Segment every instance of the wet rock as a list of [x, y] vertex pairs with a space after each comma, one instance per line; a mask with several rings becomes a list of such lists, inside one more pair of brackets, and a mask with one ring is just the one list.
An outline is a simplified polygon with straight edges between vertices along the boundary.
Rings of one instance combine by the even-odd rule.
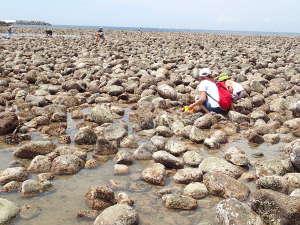
[[54, 175], [53, 173], [42, 173], [38, 174], [38, 180], [40, 181], [53, 180], [55, 176]]
[[287, 183], [288, 186], [294, 188], [300, 188], [300, 173], [288, 173], [286, 174], [285, 174], [283, 178], [285, 180], [282, 182]]
[[225, 198], [235, 198], [239, 200], [246, 200], [250, 194], [250, 190], [247, 185], [246, 185], [239, 181], [223, 173], [219, 172], [212, 172], [205, 174], [203, 177], [203, 182], [207, 188], [210, 194], [218, 196]]
[[84, 168], [89, 169], [93, 169], [97, 167], [98, 165], [97, 161], [94, 159], [90, 159], [86, 161]]
[[0, 115], [0, 135], [4, 135], [12, 133], [17, 128], [19, 121], [18, 123], [18, 118], [16, 114], [11, 112], [1, 112]]
[[264, 141], [269, 143], [274, 144], [279, 143], [280, 139], [280, 138], [279, 134], [265, 134], [263, 137]]
[[162, 164], [168, 168], [174, 168], [178, 169], [183, 168], [183, 161], [180, 159], [165, 151], [158, 151], [154, 153], [153, 154], [152, 156], [155, 161]]
[[247, 138], [249, 142], [258, 144], [262, 144], [264, 142], [264, 138], [257, 133], [256, 131], [252, 130], [248, 130], [245, 134], [245, 138]]
[[242, 114], [238, 112], [233, 111], [229, 111], [228, 115], [230, 120], [231, 121], [237, 123], [250, 122], [250, 118], [249, 117]]
[[171, 129], [165, 126], [159, 126], [157, 127], [156, 127], [155, 131], [156, 135], [162, 136], [165, 137], [171, 137], [173, 134], [174, 133], [170, 130]]
[[264, 223], [258, 215], [253, 211], [251, 209], [246, 203], [241, 202], [236, 199], [232, 198], [228, 199], [227, 199], [220, 202], [216, 205], [216, 212], [218, 223], [224, 225], [240, 225], [244, 224], [253, 225], [264, 225]]
[[70, 144], [71, 142], [71, 137], [68, 135], [61, 135], [63, 136], [59, 136], [58, 142], [61, 144]]
[[205, 139], [207, 135], [206, 134], [204, 131], [194, 126], [192, 126], [192, 127], [189, 134], [189, 139], [194, 142], [199, 143], [203, 142]]
[[173, 100], [176, 100], [177, 98], [177, 94], [176, 90], [171, 87], [171, 86], [164, 84], [159, 86], [158, 86], [157, 90], [161, 97], [166, 98]]
[[256, 175], [259, 177], [266, 176], [277, 175], [282, 176], [286, 174], [289, 170], [285, 165], [285, 164], [284, 160], [276, 159], [271, 159], [269, 160], [264, 160], [256, 162], [256, 163], [254, 166], [256, 170]]
[[16, 181], [12, 181], [10, 182], [9, 182], [3, 186], [0, 190], [0, 194], [2, 192], [7, 192], [7, 193], [15, 191], [19, 191], [21, 186], [21, 183]]
[[39, 182], [35, 180], [30, 179], [28, 180], [27, 180], [22, 183], [21, 192], [24, 195], [31, 195], [39, 193], [42, 191], [42, 188]]
[[25, 204], [25, 205], [21, 207], [20, 213], [20, 217], [23, 219], [28, 220], [32, 219], [40, 215], [42, 211], [42, 210], [40, 207], [36, 207], [31, 205]]
[[205, 185], [202, 183], [196, 182], [195, 182], [188, 184], [184, 189], [183, 194], [191, 197], [195, 199], [199, 199], [204, 198], [209, 194], [207, 189]]
[[87, 202], [88, 207], [92, 209], [99, 210], [104, 209], [115, 204], [115, 197], [114, 193], [111, 188], [110, 188], [106, 186], [91, 186], [85, 196], [86, 204]]
[[192, 182], [198, 182], [202, 181], [202, 171], [198, 168], [184, 168], [186, 169], [181, 169], [177, 171], [173, 178], [176, 183], [187, 184], [191, 183]]
[[202, 173], [215, 172], [220, 172], [230, 176], [234, 178], [237, 178], [241, 176], [241, 175], [244, 171], [242, 168], [232, 164], [223, 159], [215, 157], [208, 157], [203, 160], [199, 166], [199, 168], [204, 172]]
[[290, 144], [291, 147], [286, 147], [291, 149], [290, 150], [289, 152], [290, 154], [290, 159], [293, 165], [296, 169], [298, 171], [300, 171], [300, 143], [298, 138], [296, 141], [294, 141], [291, 143]]
[[21, 182], [27, 179], [28, 174], [25, 168], [23, 167], [14, 167], [12, 168], [8, 168], [1, 171], [0, 172], [0, 184], [3, 185], [7, 184], [8, 182], [15, 181], [19, 181]]
[[244, 151], [243, 151], [236, 147], [230, 147], [229, 149], [225, 150], [224, 157], [226, 160], [234, 164], [235, 165], [241, 166], [245, 166], [249, 164], [249, 161]]
[[300, 101], [297, 101], [291, 108], [291, 110], [293, 114], [294, 117], [300, 117]]
[[161, 150], [165, 149], [165, 145], [167, 140], [168, 139], [162, 136], [153, 136], [150, 140], [153, 144], [153, 145], [157, 147], [157, 149]]
[[275, 176], [266, 176], [259, 178], [256, 182], [257, 188], [260, 189], [271, 189], [275, 191], [281, 192], [287, 194], [289, 189], [289, 187], [286, 182], [284, 178], [283, 177], [274, 175]]
[[115, 85], [111, 85], [108, 89], [108, 94], [112, 96], [117, 96], [122, 94], [125, 90], [122, 86]]
[[300, 198], [300, 189], [295, 189], [290, 195], [291, 197], [295, 197]]
[[164, 204], [166, 208], [173, 209], [180, 209], [189, 210], [196, 209], [198, 206], [198, 204], [196, 200], [190, 197], [177, 194], [167, 194], [162, 197], [162, 199]]
[[97, 144], [96, 148], [95, 153], [99, 155], [109, 155], [116, 154], [118, 151], [116, 144], [113, 142], [111, 142], [102, 137], [99, 137], [97, 140]]
[[114, 159], [114, 161], [118, 164], [125, 164], [129, 165], [132, 164], [133, 160], [132, 154], [129, 152], [125, 150], [120, 150], [122, 151], [118, 151]]
[[6, 224], [19, 213], [19, 208], [12, 202], [2, 198], [0, 198], [0, 212], [1, 210], [0, 219], [0, 224]]
[[203, 159], [200, 154], [194, 151], [188, 151], [183, 154], [183, 160], [186, 165], [194, 167], [199, 166], [199, 165], [202, 161]]
[[117, 202], [117, 204], [126, 204], [130, 206], [133, 206], [134, 205], [134, 201], [131, 199], [129, 197], [126, 193], [122, 192], [120, 194], [119, 192], [116, 198]]
[[221, 143], [222, 144], [223, 144], [227, 142], [227, 137], [226, 133], [220, 130], [218, 130], [214, 132], [210, 137], [211, 138], [206, 138], [204, 141], [204, 145], [208, 146], [210, 148], [219, 148]]
[[104, 128], [103, 134], [105, 139], [111, 141], [117, 140], [118, 141], [122, 139], [123, 137], [127, 135], [127, 129], [125, 129], [122, 125], [118, 123], [119, 124], [112, 124]]
[[74, 174], [78, 172], [84, 165], [84, 161], [75, 155], [62, 155], [55, 158], [52, 163], [51, 172], [55, 173], [53, 174], [61, 175]]
[[91, 128], [87, 127], [82, 127], [84, 128], [80, 128], [80, 130], [76, 133], [75, 138], [74, 140], [76, 144], [81, 145], [91, 145], [95, 144], [97, 140], [97, 136], [93, 130]]
[[199, 118], [194, 122], [194, 126], [200, 129], [208, 129], [212, 126], [216, 119], [214, 117], [211, 113], [209, 113]]
[[143, 169], [142, 175], [142, 179], [151, 184], [158, 185], [163, 185], [165, 184], [166, 174], [165, 166], [159, 163], [154, 163], [154, 164], [144, 170]]
[[101, 105], [97, 105], [92, 109], [91, 116], [92, 121], [98, 123], [98, 124], [109, 123], [113, 122], [113, 116], [110, 110]]
[[165, 150], [169, 152], [174, 155], [179, 155], [187, 151], [187, 144], [183, 141], [177, 138], [171, 138], [166, 142], [165, 149]]
[[32, 173], [42, 173], [49, 172], [51, 168], [51, 161], [49, 157], [41, 155], [38, 155], [32, 160], [27, 170]]
[[254, 193], [250, 202], [251, 204], [251, 208], [263, 219], [265, 223], [272, 225], [278, 225], [276, 224], [285, 225], [297, 225], [300, 220], [300, 203], [298, 198], [288, 196], [284, 194], [271, 190], [261, 189], [263, 190], [258, 190]]
[[119, 164], [115, 164], [114, 167], [114, 174], [117, 175], [124, 175], [129, 173], [129, 167], [127, 165]]
[[91, 219], [96, 219], [99, 214], [99, 211], [97, 210], [81, 210], [77, 213], [77, 217]]
[[117, 204], [115, 205], [110, 207], [104, 210], [96, 219], [94, 223], [94, 225], [117, 225], [115, 224], [122, 225], [134, 225], [138, 224], [138, 215], [136, 211], [132, 208], [129, 206], [125, 204]]
[[50, 141], [32, 141], [28, 143], [23, 145], [17, 149], [14, 153], [15, 156], [21, 158], [26, 158], [30, 159], [33, 158], [38, 155], [45, 155], [49, 153], [54, 150], [56, 146]]
[[120, 143], [120, 147], [123, 148], [137, 148], [138, 146], [137, 140], [136, 140], [135, 136], [131, 135], [124, 137]]

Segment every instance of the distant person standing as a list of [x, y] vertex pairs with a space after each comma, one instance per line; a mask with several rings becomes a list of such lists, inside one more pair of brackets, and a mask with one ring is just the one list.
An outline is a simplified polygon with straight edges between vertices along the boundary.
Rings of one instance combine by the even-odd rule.
[[99, 28], [96, 33], [96, 41], [100, 41], [100, 39], [103, 40], [105, 40], [104, 35], [103, 29], [101, 28]]
[[12, 35], [13, 31], [12, 32], [12, 27], [9, 27], [7, 33], [8, 31], [8, 37], [9, 39]]

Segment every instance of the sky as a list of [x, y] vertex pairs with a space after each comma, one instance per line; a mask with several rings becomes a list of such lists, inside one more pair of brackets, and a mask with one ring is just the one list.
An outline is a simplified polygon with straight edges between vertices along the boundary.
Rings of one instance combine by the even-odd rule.
[[252, 31], [283, 32], [293, 32], [300, 33], [300, 0], [1, 0], [0, 7], [0, 19], [14, 19], [37, 20], [48, 22], [54, 25], [80, 25], [103, 26], [132, 27], [171, 28], [190, 29], [217, 30]]

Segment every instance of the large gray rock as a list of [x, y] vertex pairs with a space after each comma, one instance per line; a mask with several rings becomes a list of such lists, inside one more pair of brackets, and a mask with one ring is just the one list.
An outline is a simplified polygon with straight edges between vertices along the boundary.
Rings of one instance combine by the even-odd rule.
[[286, 174], [285, 174], [283, 178], [284, 178], [284, 182], [290, 187], [295, 188], [300, 188], [300, 173], [288, 173]]
[[226, 150], [225, 149], [224, 158], [235, 165], [241, 166], [245, 166], [249, 164], [249, 161], [244, 151], [243, 151], [236, 147], [231, 147]]
[[202, 181], [202, 171], [198, 168], [185, 168], [177, 171], [173, 178], [176, 183], [188, 184], [192, 182], [198, 182]]
[[142, 179], [151, 184], [160, 185], [164, 185], [165, 183], [166, 175], [166, 171], [164, 165], [163, 165], [159, 163], [154, 163], [154, 164], [144, 170], [143, 169], [142, 175]]
[[127, 129], [123, 128], [125, 127], [118, 123], [114, 124], [112, 124], [106, 127], [105, 128], [103, 132], [104, 138], [107, 140], [112, 141], [116, 140], [118, 141], [122, 139], [123, 137], [127, 135]]
[[203, 160], [199, 166], [199, 168], [204, 172], [202, 173], [213, 172], [220, 172], [228, 175], [234, 178], [237, 178], [241, 176], [241, 174], [245, 171], [242, 168], [232, 164], [223, 159], [215, 157], [208, 157]]
[[6, 224], [19, 213], [19, 208], [12, 202], [2, 198], [0, 198], [0, 225], [4, 225]]
[[196, 209], [198, 206], [198, 204], [196, 200], [190, 197], [177, 194], [165, 194], [167, 195], [163, 195], [162, 199], [164, 204], [166, 208], [173, 209], [182, 209], [187, 210]]
[[132, 164], [133, 160], [133, 158], [132, 153], [126, 150], [120, 150], [122, 151], [118, 151], [114, 159], [115, 162], [119, 164], [128, 164], [126, 165]]
[[116, 201], [114, 193], [112, 189], [106, 186], [90, 186], [88, 191], [85, 195], [85, 201], [89, 208], [96, 210], [101, 210], [111, 206], [116, 203]]
[[287, 194], [289, 189], [289, 187], [286, 181], [283, 177], [274, 175], [272, 176], [266, 176], [259, 178], [256, 182], [257, 188], [260, 189], [271, 189], [275, 191], [281, 192]]
[[256, 162], [254, 166], [256, 170], [256, 174], [258, 177], [276, 175], [282, 176], [284, 175], [290, 170], [289, 165], [285, 165], [287, 164], [287, 160], [273, 159], [267, 159], [269, 160], [264, 160]]
[[299, 198], [287, 196], [287, 195], [271, 190], [262, 189], [253, 193], [250, 203], [253, 210], [264, 220], [266, 224], [275, 225], [299, 225], [300, 217], [300, 203]]
[[284, 148], [290, 153], [290, 159], [293, 165], [296, 169], [296, 170], [300, 172], [300, 139], [298, 139], [292, 142]]
[[109, 123], [113, 122], [113, 116], [110, 110], [101, 105], [97, 105], [92, 109], [91, 116], [92, 121], [98, 123], [98, 124]]
[[192, 126], [192, 127], [189, 134], [189, 139], [194, 142], [199, 143], [203, 142], [207, 136], [207, 135], [203, 130], [198, 128], [194, 126]]
[[180, 159], [165, 151], [158, 151], [154, 153], [153, 154], [152, 156], [155, 161], [160, 163], [167, 167], [168, 168], [174, 168], [178, 169], [183, 168], [183, 160]]
[[111, 85], [108, 89], [108, 94], [112, 96], [117, 96], [122, 94], [125, 90], [122, 86], [115, 85]]
[[42, 187], [40, 183], [38, 181], [31, 179], [29, 179], [27, 180], [22, 183], [21, 192], [24, 195], [31, 195], [36, 194], [42, 191]]
[[203, 177], [203, 182], [206, 186], [210, 194], [218, 196], [225, 198], [235, 198], [239, 200], [246, 200], [250, 194], [250, 190], [247, 185], [227, 175], [220, 172], [212, 172], [205, 174]]
[[191, 197], [195, 199], [199, 199], [204, 198], [209, 194], [207, 189], [205, 185], [202, 183], [196, 182], [195, 182], [188, 184], [184, 189], [183, 194]]
[[187, 151], [187, 144], [183, 141], [177, 138], [170, 138], [167, 142], [165, 146], [165, 150], [169, 152], [174, 155], [179, 155]]
[[95, 144], [97, 140], [97, 136], [93, 130], [91, 128], [87, 127], [84, 127], [80, 129], [79, 130], [76, 134], [74, 140], [75, 143], [79, 145], [91, 145]]
[[49, 157], [41, 155], [38, 155], [32, 160], [27, 170], [32, 173], [42, 173], [49, 172], [51, 168], [51, 163], [52, 163]]
[[97, 140], [97, 144], [96, 146], [95, 153], [99, 155], [110, 155], [115, 154], [119, 151], [118, 150], [116, 143], [109, 141], [102, 137], [99, 137]]
[[55, 158], [52, 163], [51, 172], [58, 175], [73, 174], [77, 173], [80, 169], [84, 167], [84, 161], [75, 155], [62, 155]]
[[264, 225], [264, 223], [258, 215], [253, 211], [251, 209], [246, 203], [241, 202], [234, 198], [229, 198], [231, 199], [227, 199], [220, 202], [216, 205], [216, 216], [218, 221], [220, 225]]
[[199, 165], [202, 161], [203, 159], [199, 153], [194, 151], [188, 151], [183, 154], [183, 160], [186, 165], [194, 167], [199, 166]]
[[11, 133], [15, 130], [18, 125], [18, 118], [16, 114], [11, 112], [1, 112], [0, 115], [0, 135], [5, 135]]
[[8, 168], [4, 170], [0, 171], [0, 185], [3, 185], [9, 182], [14, 181], [23, 181], [27, 179], [28, 175], [28, 174], [25, 168], [23, 167], [15, 167], [11, 168]]
[[104, 210], [96, 219], [94, 223], [94, 225], [137, 225], [139, 220], [137, 212], [131, 207], [125, 204], [117, 204], [115, 205], [110, 207]]
[[15, 156], [21, 158], [26, 158], [30, 159], [33, 158], [38, 155], [45, 155], [51, 152], [55, 149], [56, 146], [50, 141], [32, 141], [28, 143], [23, 145], [17, 149], [14, 153]]
[[199, 118], [194, 122], [194, 126], [200, 129], [208, 129], [212, 126], [215, 121], [215, 120], [214, 116], [210, 113], [209, 113]]
[[176, 100], [177, 98], [177, 93], [175, 89], [170, 86], [166, 84], [165, 84], [158, 86], [157, 90], [161, 97], [166, 98], [173, 100]]
[[237, 123], [250, 122], [250, 118], [249, 117], [238, 112], [233, 111], [229, 111], [228, 115], [230, 120], [231, 121]]
[[156, 149], [163, 150], [165, 147], [165, 143], [166, 145], [167, 138], [166, 138], [162, 136], [153, 136], [150, 140], [153, 144], [154, 145], [158, 148]]

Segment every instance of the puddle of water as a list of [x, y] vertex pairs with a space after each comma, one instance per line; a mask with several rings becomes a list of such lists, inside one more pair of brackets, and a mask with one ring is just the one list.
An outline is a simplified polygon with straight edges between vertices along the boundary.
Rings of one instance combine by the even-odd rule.
[[[155, 193], [162, 188], [178, 186], [184, 188], [185, 185], [178, 185], [173, 182], [172, 177], [168, 177], [166, 186], [160, 187], [149, 185], [139, 179], [142, 170], [152, 163], [152, 161], [135, 161], [133, 165], [129, 166], [130, 174], [125, 176], [114, 176], [113, 171], [114, 162], [110, 160], [93, 170], [86, 169], [81, 170], [78, 174], [71, 176], [59, 176], [53, 182], [53, 191], [30, 198], [24, 198], [18, 193], [0, 194], [0, 196], [12, 201], [20, 206], [27, 204], [41, 208], [41, 213], [36, 217], [28, 220], [17, 218], [11, 223], [15, 225], [47, 225], [51, 224], [78, 225], [90, 225], [94, 221], [82, 219], [78, 219], [76, 215], [79, 210], [88, 209], [85, 203], [84, 196], [90, 185], [102, 185], [110, 183], [111, 180], [120, 185], [120, 190], [129, 194], [130, 198], [135, 201], [135, 206], [139, 214], [141, 225], [172, 225], [176, 224], [197, 225], [200, 223], [217, 224], [215, 220], [215, 204], [221, 199], [214, 197], [208, 197], [199, 201], [199, 206], [197, 210], [192, 211], [170, 210], [164, 207], [161, 200]], [[194, 148], [198, 150], [203, 157], [213, 156], [222, 157], [224, 149], [232, 146], [236, 146], [244, 150], [251, 160], [255, 160], [252, 153], [262, 152], [264, 155], [263, 159], [279, 158], [285, 156], [280, 151], [282, 144], [273, 145], [267, 144], [263, 144], [257, 147], [250, 146], [245, 139], [239, 139], [222, 146], [221, 150], [212, 151], [201, 145], [194, 145]], [[0, 145], [0, 169], [7, 168], [8, 163], [14, 159], [12, 153], [14, 146]], [[84, 120], [73, 120], [68, 112], [67, 123], [68, 123], [67, 134], [71, 136], [72, 140], [77, 131], [76, 125]], [[122, 119], [128, 124], [129, 134], [133, 134], [132, 124], [128, 122], [130, 110], [126, 109]], [[38, 140], [43, 137], [37, 133], [33, 133], [33, 140]], [[252, 183], [246, 184], [253, 190], [256, 185]], [[85, 114], [90, 113], [90, 109], [84, 109], [81, 111]], [[91, 158], [92, 153], [88, 153], [88, 158]], [[27, 166], [29, 161], [24, 161]]]

